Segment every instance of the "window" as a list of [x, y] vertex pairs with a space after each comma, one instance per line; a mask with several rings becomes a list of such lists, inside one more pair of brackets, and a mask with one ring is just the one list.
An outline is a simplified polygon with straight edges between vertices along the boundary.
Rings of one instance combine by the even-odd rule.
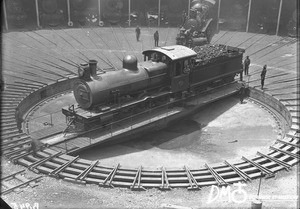
[[179, 76], [181, 73], [181, 64], [179, 61], [177, 64], [176, 62], [175, 76]]

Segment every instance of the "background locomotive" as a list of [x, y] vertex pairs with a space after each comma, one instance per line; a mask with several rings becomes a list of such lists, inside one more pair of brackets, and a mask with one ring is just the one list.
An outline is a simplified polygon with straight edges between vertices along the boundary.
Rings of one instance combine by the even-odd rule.
[[183, 24], [181, 28], [179, 33], [176, 38], [176, 43], [182, 45], [191, 47], [204, 45], [210, 43], [213, 36], [216, 32], [217, 25], [216, 8], [216, 2], [213, 0], [193, 0], [191, 4], [190, 13], [189, 17], [183, 17]]
[[175, 45], [143, 51], [144, 62], [138, 63], [135, 56], [127, 55], [123, 61], [123, 69], [112, 71], [97, 73], [97, 61], [91, 59], [88, 64], [81, 64], [78, 70], [78, 79], [74, 82], [73, 93], [78, 104], [63, 108], [62, 111], [73, 123], [83, 126], [85, 130], [95, 126], [105, 125], [115, 120], [124, 117], [129, 110], [139, 110], [143, 111], [156, 105], [168, 104], [169, 102], [183, 99], [196, 94], [201, 90], [218, 83], [228, 83], [234, 80], [235, 75], [242, 72], [242, 58], [244, 50], [223, 45], [206, 45], [198, 48], [198, 52], [181, 45]]

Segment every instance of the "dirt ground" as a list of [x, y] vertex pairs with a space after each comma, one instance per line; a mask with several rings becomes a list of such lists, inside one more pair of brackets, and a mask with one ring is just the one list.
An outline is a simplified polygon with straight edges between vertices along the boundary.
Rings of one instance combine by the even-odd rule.
[[259, 151], [266, 153], [268, 152], [268, 147], [275, 142], [280, 133], [279, 128], [271, 114], [248, 100], [240, 104], [238, 98], [232, 96], [209, 105], [192, 117], [177, 122], [162, 130], [152, 133], [146, 134], [142, 137], [126, 142], [107, 147], [98, 146], [79, 153], [79, 157], [91, 160], [101, 159], [102, 164], [110, 165], [119, 163], [124, 166], [131, 167], [137, 167], [141, 166], [157, 168], [161, 166], [170, 167], [182, 167], [185, 165], [190, 167], [197, 168], [205, 163], [212, 164], [217, 164], [227, 160], [233, 162], [241, 160], [241, 156], [252, 157]]

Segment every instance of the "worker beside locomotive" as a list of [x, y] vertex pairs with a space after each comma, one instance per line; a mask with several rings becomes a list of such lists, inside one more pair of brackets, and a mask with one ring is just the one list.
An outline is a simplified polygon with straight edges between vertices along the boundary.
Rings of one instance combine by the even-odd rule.
[[210, 50], [210, 53], [215, 53], [216, 57], [209, 58], [205, 52], [197, 52], [187, 47], [180, 45], [161, 47], [144, 51], [144, 62], [138, 63], [136, 56], [127, 55], [123, 61], [123, 69], [97, 74], [97, 61], [91, 59], [88, 64], [82, 64], [78, 69], [78, 79], [74, 82], [73, 93], [78, 104], [71, 107], [65, 107], [62, 111], [67, 117], [71, 118], [78, 123], [82, 123], [88, 126], [93, 123], [99, 125], [103, 124], [105, 120], [129, 108], [134, 108], [144, 104], [149, 100], [154, 103], [158, 101], [162, 101], [166, 103], [170, 102], [170, 98], [182, 97], [183, 93], [195, 94], [198, 89], [204, 89], [208, 86], [217, 82], [224, 83], [232, 82], [236, 74], [240, 74], [243, 70], [242, 63], [243, 50], [238, 48], [229, 47], [222, 45], [215, 46], [211, 45], [205, 46], [204, 51]]

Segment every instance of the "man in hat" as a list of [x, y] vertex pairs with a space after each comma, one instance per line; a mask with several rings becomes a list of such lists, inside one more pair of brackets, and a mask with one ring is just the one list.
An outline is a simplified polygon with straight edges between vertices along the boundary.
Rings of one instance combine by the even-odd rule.
[[248, 55], [244, 61], [244, 74], [247, 75], [248, 75], [249, 72], [250, 60]]
[[261, 89], [263, 90], [264, 83], [267, 70], [266, 67], [267, 69], [267, 65], [264, 65], [263, 69], [261, 73]]
[[138, 42], [139, 40], [141, 31], [140, 30], [139, 26], [137, 26], [135, 32], [136, 30], [136, 38]]
[[154, 37], [155, 47], [158, 47], [159, 38], [159, 34], [157, 30], [154, 34]]

